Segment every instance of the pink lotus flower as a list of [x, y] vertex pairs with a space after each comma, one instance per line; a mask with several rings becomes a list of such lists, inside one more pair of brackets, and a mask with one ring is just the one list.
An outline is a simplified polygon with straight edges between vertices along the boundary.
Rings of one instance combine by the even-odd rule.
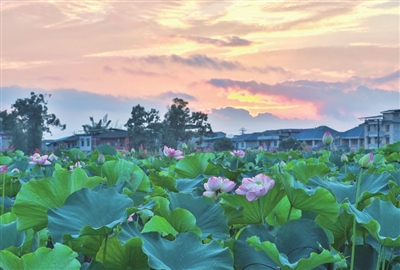
[[364, 155], [361, 159], [360, 157], [359, 164], [360, 166], [364, 168], [368, 168], [372, 166], [373, 164], [374, 156], [373, 152], [369, 152], [371, 153]]
[[234, 192], [239, 195], [244, 195], [248, 201], [253, 201], [258, 199], [258, 198], [267, 194], [268, 190], [272, 189], [275, 183], [275, 181], [269, 178], [271, 177], [268, 176], [263, 174], [259, 174], [252, 178], [244, 178], [243, 177], [241, 186]]
[[231, 153], [230, 151], [231, 155], [239, 157], [243, 157], [245, 156], [245, 152], [242, 150], [233, 150]]
[[326, 145], [330, 145], [333, 141], [333, 137], [328, 129], [324, 134], [322, 138], [322, 142]]
[[1, 165], [0, 168], [0, 174], [4, 174], [7, 173], [8, 167], [7, 165]]
[[38, 153], [36, 153], [30, 157], [30, 161], [29, 164], [40, 165], [50, 165], [51, 163], [52, 162], [48, 161], [48, 155], [44, 155], [42, 156]]
[[235, 182], [231, 181], [228, 179], [220, 177], [211, 176], [208, 181], [207, 183], [204, 183], [204, 187], [206, 191], [203, 194], [203, 196], [206, 196], [216, 200], [218, 193], [223, 192], [230, 192], [236, 186]]
[[163, 152], [165, 156], [172, 158], [178, 159], [182, 159], [185, 157], [183, 156], [182, 155], [182, 151], [173, 149], [166, 146], [164, 146], [164, 150]]

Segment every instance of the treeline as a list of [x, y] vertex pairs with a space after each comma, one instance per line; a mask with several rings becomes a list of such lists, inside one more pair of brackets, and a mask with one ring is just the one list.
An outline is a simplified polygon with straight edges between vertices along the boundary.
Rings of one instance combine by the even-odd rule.
[[[203, 141], [204, 137], [213, 132], [210, 123], [208, 123], [208, 115], [201, 112], [191, 112], [188, 106], [188, 102], [179, 98], [174, 98], [162, 120], [158, 111], [154, 109], [147, 110], [139, 104], [132, 108], [131, 116], [125, 125], [127, 129], [130, 142], [130, 147], [137, 149], [141, 146], [149, 150], [158, 150], [161, 146], [165, 145], [176, 148], [180, 142], [188, 142], [193, 139], [199, 146]], [[63, 130], [67, 127], [53, 114], [48, 113], [46, 95], [31, 93], [30, 98], [18, 99], [11, 107], [11, 113], [5, 110], [0, 112], [0, 130], [12, 138], [11, 143], [15, 149], [21, 150], [27, 153], [33, 153], [36, 149], [40, 149], [44, 133], [51, 134], [50, 127], [57, 127]], [[98, 122], [94, 121], [93, 117], [90, 117], [91, 124], [82, 125], [84, 132], [91, 135], [102, 132], [109, 128], [111, 120], [107, 120], [107, 114], [103, 119]]]

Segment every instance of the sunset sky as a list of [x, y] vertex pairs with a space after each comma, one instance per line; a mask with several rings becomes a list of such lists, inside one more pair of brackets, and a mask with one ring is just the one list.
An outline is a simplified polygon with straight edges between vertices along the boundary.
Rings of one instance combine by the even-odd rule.
[[248, 133], [280, 128], [310, 128], [325, 124], [342, 132], [361, 123], [359, 117], [378, 115], [381, 111], [400, 108], [400, 6], [399, 1], [123, 1], [119, 2], [95, 1], [12, 1], [2, 0], [1, 8], [1, 110], [9, 109], [16, 99], [28, 97], [30, 92], [53, 94], [48, 100], [49, 112], [56, 114], [68, 128], [63, 132], [53, 129], [53, 138], [63, 137], [82, 130], [82, 124], [88, 124], [90, 115], [97, 121], [107, 114], [114, 127], [123, 127], [129, 117], [133, 106], [140, 104], [148, 110], [154, 108], [164, 115], [173, 98], [178, 97], [188, 100], [191, 111], [207, 112], [214, 131], [222, 131], [228, 134], [240, 134], [239, 129], [244, 127]]

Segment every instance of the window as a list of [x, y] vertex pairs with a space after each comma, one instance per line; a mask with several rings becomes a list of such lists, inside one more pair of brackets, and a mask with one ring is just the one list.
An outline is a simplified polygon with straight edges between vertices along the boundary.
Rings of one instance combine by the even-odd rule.
[[81, 147], [84, 147], [84, 141], [85, 140], [81, 139]]
[[388, 144], [390, 144], [390, 138], [388, 137], [385, 138], [385, 143]]
[[241, 142], [241, 147], [244, 147], [244, 142]]
[[90, 147], [90, 140], [88, 137], [86, 140], [86, 146]]
[[390, 132], [390, 125], [385, 125], [385, 132]]
[[368, 138], [368, 144], [371, 144], [371, 138]]
[[368, 124], [367, 129], [368, 132], [371, 131], [371, 128]]

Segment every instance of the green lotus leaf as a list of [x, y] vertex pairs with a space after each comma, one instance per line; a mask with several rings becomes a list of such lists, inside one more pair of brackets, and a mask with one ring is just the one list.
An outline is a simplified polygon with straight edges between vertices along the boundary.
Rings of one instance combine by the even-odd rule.
[[155, 232], [159, 232], [162, 236], [166, 236], [170, 234], [174, 236], [178, 235], [178, 231], [174, 229], [174, 227], [170, 224], [166, 218], [158, 216], [153, 216], [145, 225], [142, 231], [142, 233]]
[[[286, 195], [273, 209], [269, 214], [266, 219], [269, 225], [274, 226], [282, 226], [288, 219], [288, 218], [289, 213], [291, 205]], [[289, 220], [293, 220], [301, 218], [302, 214], [301, 210], [295, 209], [292, 208]]]
[[150, 182], [147, 176], [141, 168], [137, 165], [132, 162], [124, 160], [112, 160], [106, 162], [102, 165], [102, 169], [103, 175], [107, 180], [107, 184], [110, 186], [123, 182], [127, 182], [133, 187], [133, 191], [148, 192], [150, 191]]
[[262, 269], [277, 269], [277, 265], [265, 252], [261, 251], [256, 251], [246, 240], [253, 236], [258, 236], [260, 239], [260, 241], [266, 241], [275, 242], [275, 237], [271, 233], [271, 231], [267, 230], [265, 226], [261, 225], [251, 225], [244, 228], [240, 233], [237, 240], [234, 241], [233, 246], [234, 260], [234, 264], [237, 269], [255, 270]]
[[386, 153], [400, 153], [400, 142], [395, 142], [397, 143], [390, 144], [385, 146], [384, 151]]
[[348, 214], [347, 212], [342, 210], [337, 219], [332, 222], [331, 219], [321, 215], [317, 216], [315, 220], [321, 227], [329, 231], [333, 234], [334, 240], [333, 248], [338, 249], [344, 244], [346, 240], [349, 240], [352, 233], [352, 226], [354, 218], [353, 215]]
[[[242, 172], [243, 171], [239, 169], [239, 170], [236, 169], [236, 165], [233, 165], [234, 163], [229, 162], [230, 167], [227, 167], [222, 164], [225, 160], [219, 160], [216, 159], [209, 161], [217, 167], [222, 175], [227, 178], [231, 180], [235, 180], [239, 177]], [[232, 166], [235, 166], [235, 169], [237, 170], [233, 170]]]
[[173, 192], [179, 192], [179, 190], [177, 188], [177, 184], [176, 180], [173, 176], [169, 175], [163, 175], [163, 172], [159, 172], [161, 173], [151, 173], [149, 176], [150, 181], [154, 184], [153, 185], [162, 187], [167, 189]]
[[0, 216], [0, 237], [1, 235], [0, 250], [2, 250], [11, 247], [13, 247], [18, 248], [22, 246], [25, 240], [25, 233], [23, 230], [22, 232], [17, 230], [17, 220], [16, 222], [17, 217], [14, 214], [10, 213], [6, 213]]
[[232, 269], [233, 261], [232, 256], [227, 248], [222, 248], [217, 242], [213, 241], [207, 244], [202, 244], [194, 233], [183, 233], [177, 235], [174, 241], [163, 239], [157, 234], [152, 234], [145, 238], [143, 248], [144, 253], [148, 254], [150, 267], [157, 269], [168, 269], [172, 270], [177, 269]]
[[26, 269], [34, 270], [53, 269], [57, 269], [76, 270], [80, 269], [81, 265], [76, 258], [78, 255], [74, 252], [67, 246], [56, 243], [53, 249], [42, 247], [38, 249], [33, 253], [31, 253], [24, 255], [20, 258], [16, 256], [10, 252], [4, 250], [0, 252], [0, 257], [2, 258], [0, 261], [0, 268], [5, 270]]
[[[228, 225], [237, 224], [260, 224], [262, 221], [262, 219], [268, 216], [274, 208], [285, 195], [285, 191], [281, 188], [281, 184], [276, 181], [274, 186], [265, 196], [259, 197], [259, 199], [255, 201], [249, 202], [245, 196], [234, 194], [233, 195], [227, 194], [223, 194], [219, 196], [224, 200], [221, 201], [221, 205], [224, 209], [228, 219]], [[261, 214], [260, 204], [261, 204], [263, 213]], [[238, 212], [241, 212], [241, 215], [238, 215]]]
[[318, 176], [322, 177], [326, 175], [330, 170], [325, 163], [306, 163], [305, 161], [301, 160], [294, 164], [295, 165], [290, 167], [289, 164], [286, 169], [289, 171], [293, 172], [297, 179], [298, 180], [303, 183], [307, 183], [310, 178], [314, 176]]
[[126, 207], [133, 207], [133, 202], [125, 195], [118, 194], [115, 190], [111, 188], [97, 191], [93, 191], [85, 188], [75, 192], [68, 197], [64, 205], [58, 208], [48, 210], [48, 229], [52, 237], [55, 242], [62, 242], [63, 235], [71, 235], [74, 239], [80, 235], [99, 234], [108, 234], [114, 226], [126, 220]]
[[104, 181], [99, 177], [88, 177], [84, 170], [76, 167], [73, 172], [62, 169], [56, 169], [52, 178], [46, 178], [38, 181], [32, 180], [22, 186], [20, 191], [17, 195], [12, 211], [18, 217], [17, 222], [17, 227], [19, 231], [33, 228], [36, 232], [46, 227], [48, 222], [47, 213], [48, 209], [54, 209], [63, 205], [68, 196], [74, 192], [83, 188], [92, 188]]
[[389, 247], [393, 247], [400, 246], [400, 226], [398, 226], [398, 221], [400, 221], [400, 209], [396, 208], [392, 203], [383, 201], [379, 199], [375, 199], [374, 201], [361, 212], [354, 208], [351, 204], [348, 209], [355, 215], [356, 221], [368, 230], [371, 234], [382, 246]]
[[283, 269], [313, 269], [323, 264], [331, 263], [340, 261], [341, 259], [339, 255], [328, 251], [329, 245], [329, 240], [323, 229], [314, 221], [307, 219], [291, 220], [284, 224], [277, 234], [275, 242], [267, 241], [262, 242], [258, 236], [252, 236], [247, 240], [251, 246], [255, 247], [257, 251], [260, 250], [264, 251], [273, 261]]
[[186, 209], [192, 213], [196, 220], [196, 224], [200, 229], [202, 233], [201, 235], [202, 239], [204, 239], [211, 235], [213, 239], [217, 239], [226, 240], [229, 230], [227, 223], [227, 219], [225, 218], [223, 208], [218, 204], [208, 197], [202, 196], [195, 197], [191, 194], [171, 193], [169, 195], [171, 209], [181, 208]]
[[[378, 254], [371, 245], [365, 244], [361, 245], [356, 245], [355, 249], [354, 262], [354, 269], [359, 270], [375, 270], [377, 264]], [[347, 262], [349, 266], [351, 263], [351, 253], [350, 248], [348, 252], [348, 253], [343, 254], [347, 257]], [[390, 251], [388, 255], [389, 257], [390, 255]]]
[[220, 244], [214, 240], [207, 244], [202, 244], [198, 236], [192, 232], [182, 233], [178, 234], [173, 242], [160, 237], [159, 233], [149, 233], [141, 234], [136, 227], [135, 223], [132, 222], [128, 223], [124, 223], [120, 226], [122, 230], [118, 237], [123, 244], [133, 237], [139, 237], [143, 239], [142, 251], [149, 257], [149, 267], [156, 269], [168, 269], [172, 270], [177, 269], [232, 269], [233, 261], [232, 256], [227, 248], [222, 248]]
[[61, 150], [62, 153], [66, 155], [75, 163], [78, 161], [81, 161], [86, 159], [86, 155], [78, 148], [71, 148], [73, 149], [65, 150]]
[[[383, 194], [387, 194], [389, 190], [388, 182], [391, 177], [389, 173], [386, 172], [381, 174], [365, 174], [367, 173], [362, 174], [360, 188], [360, 193], [359, 203], [379, 193]], [[309, 184], [315, 186], [321, 186], [333, 192], [336, 198], [339, 203], [343, 202], [343, 200], [347, 198], [351, 204], [355, 204], [357, 184], [350, 185], [338, 182], [329, 182], [319, 177], [314, 177], [310, 179]]]
[[97, 252], [96, 260], [104, 265], [107, 270], [135, 269], [149, 269], [148, 262], [148, 258], [146, 254], [142, 250], [143, 240], [138, 237], [131, 238], [122, 245], [121, 244], [117, 237], [112, 237], [107, 240], [106, 245], [104, 240], [98, 253]]
[[105, 155], [116, 156], [117, 154], [117, 152], [114, 147], [109, 146], [111, 145], [106, 144], [102, 144], [96, 147], [97, 151]]
[[179, 161], [176, 165], [174, 170], [179, 178], [188, 178], [192, 179], [197, 177], [200, 175], [219, 175], [219, 169], [213, 164], [208, 161], [216, 156], [211, 153], [202, 153], [195, 156], [187, 156]]
[[287, 255], [280, 253], [275, 244], [267, 241], [261, 243], [258, 237], [254, 236], [250, 238], [249, 237], [248, 242], [257, 250], [261, 250], [265, 252], [281, 269], [286, 270], [290, 270], [294, 269], [299, 270], [307, 270], [312, 269], [324, 264], [337, 262], [341, 260], [340, 256], [337, 254], [333, 254], [328, 251], [324, 249], [321, 253], [311, 252], [308, 258], [303, 258], [293, 263], [289, 262]]
[[179, 208], [175, 208], [171, 212], [170, 203], [167, 199], [163, 198], [157, 198], [157, 204], [158, 208], [156, 208], [155, 213], [160, 216], [155, 216], [151, 218], [149, 222], [146, 223], [142, 232], [159, 232], [164, 236], [170, 234], [174, 236], [179, 233], [184, 232], [192, 231], [201, 236], [201, 231], [196, 225], [196, 219], [193, 214], [189, 211], [185, 209]]
[[13, 159], [7, 156], [5, 156], [1, 155], [0, 158], [0, 165], [8, 165], [12, 163]]
[[315, 213], [326, 216], [328, 218], [333, 221], [337, 217], [339, 210], [339, 206], [337, 202], [335, 197], [326, 189], [321, 187], [313, 188], [308, 188], [303, 184], [299, 182], [294, 180], [292, 176], [287, 173], [283, 173], [276, 176], [277, 180], [281, 181], [286, 193], [292, 207], [305, 211], [315, 212]]

